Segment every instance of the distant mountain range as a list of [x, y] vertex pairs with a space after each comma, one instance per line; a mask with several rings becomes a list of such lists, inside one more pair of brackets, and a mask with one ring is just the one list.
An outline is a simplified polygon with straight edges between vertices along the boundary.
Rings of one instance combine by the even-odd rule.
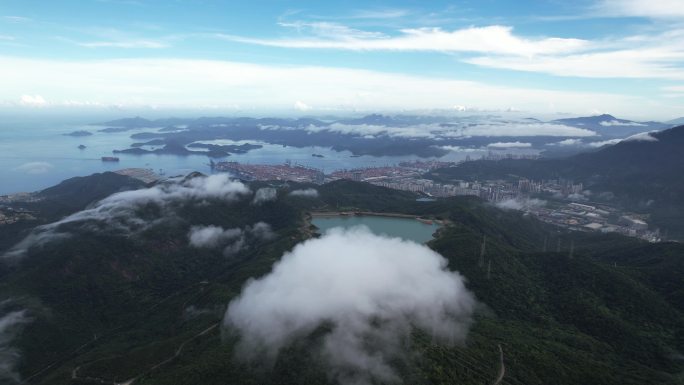
[[681, 118], [674, 119], [667, 122], [666, 123], [673, 125], [684, 125], [684, 117], [679, 117]]
[[[576, 153], [585, 148], [614, 142], [636, 134], [670, 128], [671, 124], [655, 122], [639, 122], [622, 119], [609, 115], [561, 119], [545, 122], [534, 118], [514, 119], [491, 115], [485, 116], [463, 116], [393, 115], [371, 114], [357, 118], [332, 118], [323, 120], [309, 117], [296, 119], [234, 117], [169, 118], [150, 120], [139, 117], [122, 119], [99, 123], [105, 127], [100, 132], [145, 131], [133, 133], [132, 138], [140, 140], [154, 140], [157, 148], [149, 150], [136, 143], [136, 148], [116, 149], [116, 152], [139, 154], [207, 155], [213, 157], [225, 157], [235, 152], [233, 148], [214, 148], [204, 152], [187, 150], [186, 146], [196, 142], [220, 139], [240, 141], [263, 141], [268, 143], [302, 148], [313, 146], [329, 147], [341, 151], [351, 151], [354, 155], [439, 157], [448, 153], [450, 147], [481, 149], [502, 148], [511, 143], [544, 151], [547, 157]], [[251, 149], [236, 149], [242, 151]]]
[[608, 114], [587, 117], [569, 118], [554, 120], [551, 122], [581, 128], [590, 129], [605, 137], [613, 138], [616, 137], [624, 137], [638, 133], [647, 131], [660, 130], [671, 127], [671, 124], [650, 121], [644, 122], [639, 122], [617, 118]]

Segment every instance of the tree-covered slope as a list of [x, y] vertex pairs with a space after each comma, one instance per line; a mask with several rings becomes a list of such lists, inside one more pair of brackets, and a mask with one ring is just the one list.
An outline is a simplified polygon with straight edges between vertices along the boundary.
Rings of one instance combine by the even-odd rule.
[[[392, 363], [405, 384], [477, 384], [493, 382], [499, 372], [502, 346], [505, 384], [680, 384], [683, 366], [677, 355], [684, 349], [682, 338], [682, 247], [678, 244], [653, 245], [622, 237], [561, 231], [515, 211], [502, 211], [473, 198], [442, 199], [432, 202], [418, 202], [414, 194], [344, 180], [317, 187], [318, 197], [290, 196], [292, 190], [314, 187], [309, 185], [270, 186], [262, 182], [243, 187], [223, 179], [222, 187], [189, 179], [118, 195], [90, 207], [96, 210], [42, 231], [42, 236], [56, 236], [52, 242], [33, 244], [20, 259], [9, 264], [0, 285], [3, 315], [24, 308], [28, 320], [18, 326], [16, 336], [3, 346], [20, 354], [17, 370], [27, 383], [58, 384], [119, 383], [133, 379], [135, 384], [325, 384], [334, 383], [317, 351], [330, 325], [324, 325], [288, 344], [272, 362], [244, 362], [236, 348], [237, 336], [221, 326], [227, 304], [239, 294], [247, 280], [267, 274], [282, 255], [311, 234], [305, 218], [310, 211], [335, 210], [390, 212], [445, 219], [449, 223], [429, 245], [448, 260], [448, 269], [461, 272], [479, 302], [473, 324], [464, 345], [451, 346], [431, 339], [423, 330], [415, 329], [406, 348], [408, 358]], [[210, 226], [221, 227], [221, 243], [211, 244], [211, 237], [192, 239], [191, 234]], [[261, 188], [269, 199], [256, 203], [254, 192]], [[560, 238], [561, 252], [544, 251], [544, 244], [557, 245]], [[260, 222], [269, 224], [270, 233], [264, 233]], [[569, 247], [571, 239], [575, 246], [571, 257]], [[207, 248], [192, 244], [202, 241]], [[117, 201], [116, 210], [107, 207]]]

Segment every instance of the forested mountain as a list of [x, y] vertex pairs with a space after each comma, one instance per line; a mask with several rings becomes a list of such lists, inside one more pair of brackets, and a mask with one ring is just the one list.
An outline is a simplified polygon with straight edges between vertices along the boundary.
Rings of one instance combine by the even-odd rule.
[[[238, 360], [237, 338], [223, 322], [226, 307], [249, 279], [267, 274], [284, 253], [313, 234], [306, 213], [323, 210], [393, 212], [448, 221], [429, 246], [448, 260], [448, 269], [461, 272], [478, 302], [473, 322], [463, 345], [450, 345], [432, 339], [416, 328], [404, 348], [407, 358], [392, 363], [405, 384], [477, 384], [493, 382], [505, 362], [504, 384], [679, 384], [684, 364], [679, 353], [684, 351], [684, 306], [681, 288], [684, 247], [675, 243], [651, 244], [618, 236], [559, 231], [519, 212], [499, 210], [471, 197], [442, 199], [431, 202], [416, 201], [417, 195], [350, 181], [338, 181], [320, 186], [251, 184], [193, 176], [116, 194], [47, 226], [23, 234], [31, 240], [5, 249], [5, 272], [0, 285], [3, 320], [13, 327], [6, 329], [1, 349], [7, 360], [6, 382], [21, 377], [27, 384], [116, 383], [133, 380], [141, 384], [325, 384], [337, 382], [317, 352], [326, 324], [286, 345], [269, 366]], [[46, 192], [77, 191], [100, 180], [102, 175], [79, 179]], [[318, 196], [301, 197], [291, 191], [316, 187]], [[121, 180], [121, 188], [128, 186], [129, 180]]]
[[482, 179], [507, 179], [528, 178], [537, 180], [562, 178], [583, 182], [586, 188], [592, 191], [594, 199], [621, 206], [629, 210], [651, 214], [652, 223], [664, 230], [668, 230], [670, 236], [679, 239], [684, 239], [684, 181], [684, 160], [681, 156], [681, 150], [684, 146], [684, 126], [678, 126], [664, 131], [638, 135], [613, 145], [606, 146], [598, 150], [558, 159], [482, 161], [467, 162], [456, 167], [436, 170], [429, 175], [433, 178], [444, 181]]

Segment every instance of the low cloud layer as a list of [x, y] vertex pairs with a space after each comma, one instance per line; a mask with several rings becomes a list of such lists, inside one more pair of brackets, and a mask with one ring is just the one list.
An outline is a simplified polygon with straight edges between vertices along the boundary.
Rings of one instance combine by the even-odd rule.
[[522, 211], [527, 210], [534, 208], [544, 207], [547, 202], [543, 200], [538, 199], [518, 198], [513, 199], [507, 199], [496, 203], [496, 206], [503, 209], [512, 210], [518, 210]]
[[19, 373], [17, 371], [17, 366], [21, 357], [20, 353], [12, 344], [17, 335], [23, 326], [31, 320], [28, 316], [26, 310], [15, 310], [7, 311], [5, 308], [12, 304], [10, 300], [6, 300], [0, 303], [0, 309], [2, 312], [0, 316], [0, 383], [20, 383]]
[[[447, 124], [430, 123], [420, 124], [350, 124], [336, 122], [329, 125], [310, 125], [296, 128], [312, 132], [327, 132], [369, 138], [385, 137], [402, 138], [447, 139], [455, 139], [475, 137], [528, 137], [539, 136], [562, 137], [588, 137], [597, 136], [596, 132], [582, 128], [573, 127], [557, 123], [550, 123], [521, 120], [503, 120], [487, 117], [477, 118], [469, 117], [463, 120], [456, 119]], [[264, 130], [290, 130], [296, 129], [292, 127], [270, 126], [259, 126]]]
[[[239, 196], [249, 194], [249, 188], [240, 182], [232, 179], [226, 174], [218, 174], [209, 176], [200, 176], [188, 179], [175, 179], [149, 188], [122, 192], [114, 194], [98, 202], [91, 208], [73, 214], [57, 222], [37, 227], [25, 238], [3, 255], [3, 258], [14, 258], [23, 256], [30, 247], [44, 245], [45, 243], [70, 236], [69, 232], [62, 230], [62, 226], [78, 222], [97, 231], [107, 231], [128, 234], [148, 228], [170, 217], [166, 207], [175, 202], [190, 201], [202, 202], [207, 199], [216, 199], [230, 201], [236, 200]], [[148, 205], [155, 205], [159, 210], [157, 215], [151, 218], [140, 218], [139, 210]]]
[[608, 121], [601, 121], [600, 124], [601, 126], [608, 127], [619, 126], [617, 127], [628, 126], [645, 126], [647, 125], [641, 123], [629, 121], [610, 120]]
[[523, 142], [517, 141], [515, 142], [501, 142], [491, 143], [486, 146], [489, 148], [505, 149], [510, 148], [531, 148], [532, 144], [527, 142]]
[[250, 240], [272, 240], [275, 236], [270, 225], [264, 222], [260, 221], [251, 226], [247, 226], [243, 229], [238, 228], [224, 229], [222, 227], [213, 225], [205, 226], [192, 226], [188, 234], [189, 245], [199, 248], [210, 248], [223, 247], [223, 254], [228, 257], [236, 254], [247, 247]]
[[248, 282], [239, 297], [230, 303], [224, 319], [224, 326], [241, 334], [240, 357], [246, 359], [277, 356], [279, 350], [298, 338], [305, 337], [324, 324], [331, 326], [323, 338], [317, 352], [327, 366], [330, 376], [344, 384], [369, 384], [375, 381], [392, 382], [400, 381], [390, 362], [395, 359], [405, 358], [402, 344], [408, 339], [411, 328], [415, 326], [446, 343], [462, 341], [466, 335], [475, 303], [473, 295], [466, 289], [459, 273], [449, 271], [444, 258], [422, 244], [374, 235], [365, 226], [348, 230], [333, 229], [320, 238], [304, 242], [282, 257], [268, 276]]
[[253, 204], [261, 204], [265, 202], [275, 200], [277, 197], [277, 189], [269, 187], [265, 187], [263, 188], [259, 188], [256, 192], [252, 201]]
[[215, 247], [222, 243], [242, 236], [242, 230], [238, 228], [227, 229], [225, 230], [219, 226], [192, 226], [188, 235], [190, 245], [196, 247], [209, 247], [207, 248]]
[[319, 194], [317, 190], [313, 188], [310, 188], [306, 189], [300, 189], [294, 190], [289, 193], [290, 196], [302, 197], [311, 198], [316, 198], [320, 195]]
[[642, 132], [644, 133], [640, 133], [630, 136], [623, 140], [624, 141], [642, 141], [655, 142], [659, 140], [656, 137], [652, 136], [652, 132]]

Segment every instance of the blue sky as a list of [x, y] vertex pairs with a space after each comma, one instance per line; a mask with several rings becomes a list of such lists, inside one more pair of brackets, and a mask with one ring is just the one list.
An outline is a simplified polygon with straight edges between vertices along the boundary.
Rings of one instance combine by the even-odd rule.
[[74, 1], [0, 0], [0, 108], [12, 110], [50, 109], [207, 110], [218, 113], [281, 112], [316, 114], [373, 111], [435, 110], [495, 111], [518, 110], [535, 114], [586, 114], [611, 113], [636, 119], [670, 119], [684, 115], [684, 0], [485, 1], [349, 1], [343, 2], [299, 1], [80, 0]]

